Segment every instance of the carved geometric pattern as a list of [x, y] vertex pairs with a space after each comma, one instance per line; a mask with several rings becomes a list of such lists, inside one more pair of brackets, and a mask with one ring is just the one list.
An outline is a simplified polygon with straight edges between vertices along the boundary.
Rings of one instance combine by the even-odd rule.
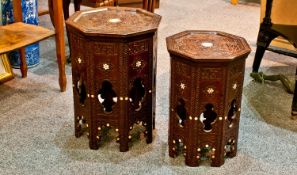
[[188, 68], [190, 67], [186, 64], [181, 62], [177, 62], [175, 70], [181, 75], [185, 76], [190, 77], [191, 73], [190, 75], [191, 72], [191, 69]]
[[[229, 110], [232, 98], [237, 100], [240, 106], [245, 59], [250, 50], [249, 46], [243, 38], [221, 32], [211, 31], [185, 31], [167, 38], [167, 47], [171, 57], [171, 89], [170, 96], [171, 104], [169, 136], [169, 157], [175, 157], [181, 149], [175, 144], [178, 139], [183, 140], [186, 145], [183, 150], [186, 157], [186, 164], [190, 166], [198, 166], [201, 158], [207, 158], [211, 160], [211, 166], [221, 166], [224, 162], [224, 155], [223, 149], [228, 139], [233, 137], [236, 141], [238, 137], [239, 118], [240, 116], [238, 110], [234, 109], [236, 106], [232, 105], [233, 109]], [[187, 104], [187, 119], [184, 123], [184, 127], [181, 127], [176, 118], [177, 109], [174, 104], [179, 98], [183, 98]], [[233, 140], [228, 144], [232, 143], [231, 147], [230, 157], [236, 156], [237, 147]], [[183, 110], [179, 109], [180, 117]], [[228, 127], [231, 122], [233, 127]], [[234, 113], [237, 113], [234, 119]], [[227, 118], [231, 115], [231, 119]], [[228, 111], [231, 111], [229, 116]]]
[[[157, 38], [156, 31], [161, 18], [159, 15], [147, 12], [143, 10], [139, 9], [117, 7], [115, 8], [105, 7], [75, 13], [67, 22], [71, 45], [71, 54], [73, 58], [72, 65], [74, 84], [78, 81], [80, 74], [85, 78], [87, 93], [86, 104], [83, 108], [75, 99], [75, 113], [85, 115], [90, 122], [88, 127], [89, 145], [91, 149], [98, 149], [103, 127], [114, 127], [118, 133], [118, 139], [120, 146], [120, 152], [128, 151], [129, 147], [128, 142], [132, 138], [129, 133], [133, 126], [137, 121], [142, 122], [145, 129], [146, 143], [152, 143], [152, 132], [154, 121], [153, 117], [155, 101], [155, 79], [156, 61], [156, 55], [155, 51]], [[130, 86], [135, 78], [141, 78], [142, 82], [136, 83], [130, 97]], [[77, 61], [80, 56], [81, 61]], [[77, 97], [76, 90], [74, 92]], [[129, 98], [133, 99], [130, 102]], [[76, 131], [76, 137], [78, 132]]]
[[151, 30], [157, 28], [160, 21], [161, 17], [155, 14], [151, 14], [147, 13], [143, 10], [137, 9], [118, 7], [114, 8], [110, 7], [108, 8], [101, 8], [86, 12], [82, 12], [74, 18], [69, 18], [72, 19], [71, 24], [76, 26], [81, 29], [87, 33], [105, 34], [121, 35], [132, 34], [138, 32], [146, 31]]
[[222, 74], [223, 70], [222, 68], [202, 68], [201, 73], [201, 79], [204, 80], [220, 80], [222, 78]]
[[142, 40], [134, 42], [128, 44], [128, 54], [131, 55], [132, 55], [148, 51], [148, 40]]
[[245, 60], [241, 61], [243, 60], [240, 60], [231, 65], [230, 70], [229, 68], [230, 72], [230, 76], [233, 77], [237, 76], [242, 75], [242, 72], [243, 74], [245, 63], [244, 65]]
[[246, 47], [239, 39], [234, 37], [234, 36], [223, 33], [218, 33], [214, 32], [214, 35], [210, 35], [209, 32], [190, 32], [183, 35], [177, 36], [174, 40], [172, 49], [178, 52], [191, 57], [191, 58], [208, 59], [215, 59], [213, 58], [220, 59], [234, 57], [238, 56]]
[[94, 43], [95, 50], [94, 51], [95, 54], [100, 54], [108, 56], [112, 56], [117, 55], [117, 49], [115, 44], [103, 43], [95, 42], [97, 43]]

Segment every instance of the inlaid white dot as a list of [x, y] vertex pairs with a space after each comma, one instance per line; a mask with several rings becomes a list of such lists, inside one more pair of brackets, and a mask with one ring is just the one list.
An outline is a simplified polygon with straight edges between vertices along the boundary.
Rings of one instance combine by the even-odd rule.
[[113, 23], [118, 23], [122, 21], [118, 18], [112, 18], [108, 20], [108, 22]]
[[213, 47], [213, 43], [209, 42], [202, 42], [201, 44], [202, 46], [207, 48], [212, 47]]

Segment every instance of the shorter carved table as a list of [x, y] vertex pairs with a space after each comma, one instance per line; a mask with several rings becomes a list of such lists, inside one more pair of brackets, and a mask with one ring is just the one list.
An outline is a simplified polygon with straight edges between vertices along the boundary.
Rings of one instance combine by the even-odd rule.
[[232, 157], [236, 156], [240, 113], [240, 109], [245, 66], [245, 60], [250, 52], [250, 48], [246, 41], [240, 37], [221, 32], [211, 31], [185, 31], [167, 38], [167, 46], [171, 59], [171, 82], [169, 134], [169, 153], [170, 157], [175, 157], [179, 152], [183, 152], [185, 157], [185, 163], [190, 166], [198, 166], [200, 160], [210, 159], [212, 162], [211, 166], [221, 166], [224, 162], [224, 156]]
[[91, 149], [98, 149], [102, 135], [102, 131], [104, 127], [108, 128], [113, 127], [118, 134], [117, 140], [120, 144], [120, 151], [129, 151], [128, 143], [131, 138], [130, 131], [133, 127], [134, 123], [142, 122], [146, 129], [145, 133], [147, 143], [152, 143], [152, 133], [154, 118], [155, 92], [155, 87], [157, 35], [157, 28], [161, 19], [160, 16], [140, 9], [113, 7], [109, 7], [77, 12], [66, 21], [67, 27], [69, 32], [72, 69], [75, 123], [75, 135], [78, 137], [82, 135], [84, 125], [89, 137], [89, 145]]

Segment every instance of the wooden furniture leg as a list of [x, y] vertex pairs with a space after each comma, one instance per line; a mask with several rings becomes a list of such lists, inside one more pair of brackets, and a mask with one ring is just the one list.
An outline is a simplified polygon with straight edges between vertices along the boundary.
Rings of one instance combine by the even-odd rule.
[[253, 64], [253, 72], [258, 72], [258, 70], [260, 66], [261, 61], [265, 52], [265, 51], [270, 44], [272, 40], [278, 36], [278, 35], [271, 33], [265, 30], [266, 27], [261, 25], [260, 30], [258, 36], [257, 43], [257, 47], [255, 57]]
[[143, 9], [144, 9], [153, 13], [154, 13], [155, 6], [156, 4], [156, 0], [143, 0]]
[[[27, 77], [27, 69], [28, 71], [26, 60], [25, 48], [21, 48], [19, 49], [20, 59], [20, 67], [21, 73], [23, 78]], [[13, 8], [14, 6], [13, 11], [15, 15], [14, 16], [15, 23], [16, 22], [22, 22], [22, 13], [18, 13], [21, 12], [22, 12], [21, 2], [20, 4], [19, 2], [14, 0], [13, 3]]]
[[70, 0], [63, 0], [63, 6], [64, 18], [66, 21], [69, 17], [69, 12]]
[[75, 11], [79, 11], [80, 10], [80, 6], [82, 2], [82, 0], [74, 0], [74, 9]]
[[48, 9], [51, 21], [54, 26], [54, 20], [53, 22], [54, 18], [53, 5], [53, 1], [52, 3], [53, 0], [48, 0]]
[[[69, 17], [69, 8], [71, 1], [72, 0], [63, 0], [63, 6], [64, 18], [66, 21]], [[80, 9], [80, 7], [82, 0], [74, 0], [74, 9], [75, 11], [79, 11]], [[50, 1], [52, 0], [48, 0]]]
[[63, 18], [61, 14], [63, 14], [62, 9], [62, 3], [60, 0], [56, 0], [53, 4], [53, 9], [56, 9], [53, 14], [54, 18], [55, 33], [56, 48], [57, 60], [59, 71], [59, 83], [61, 92], [64, 92], [66, 89], [66, 83], [65, 64], [65, 51], [64, 32], [64, 22]]
[[293, 99], [292, 104], [292, 108], [291, 112], [292, 116], [297, 116], [297, 77], [296, 79], [297, 75], [297, 70], [296, 68], [295, 83], [295, 87]]
[[19, 49], [20, 59], [20, 68], [22, 76], [22, 78], [26, 78], [27, 76], [28, 66], [27, 68], [26, 57], [25, 48], [21, 48]]
[[268, 1], [267, 1], [266, 5], [265, 18], [264, 18], [262, 23], [261, 23], [257, 41], [257, 48], [253, 65], [253, 72], [258, 72], [259, 67], [265, 51], [270, 44], [272, 40], [278, 36], [279, 35], [274, 32], [273, 34], [270, 29], [272, 24], [271, 21], [271, 16], [272, 0]]
[[[152, 130], [153, 132], [153, 114], [151, 111], [146, 117], [146, 140], [147, 144], [152, 143], [153, 137]], [[152, 106], [152, 102], [150, 105], [150, 111], [154, 110], [153, 109]], [[150, 98], [150, 102], [152, 101]]]

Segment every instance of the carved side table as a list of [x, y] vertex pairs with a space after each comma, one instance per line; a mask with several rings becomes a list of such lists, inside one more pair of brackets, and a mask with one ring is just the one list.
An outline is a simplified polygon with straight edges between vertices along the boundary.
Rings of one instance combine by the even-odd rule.
[[131, 138], [129, 133], [132, 128], [134, 123], [142, 122], [146, 129], [146, 139], [147, 143], [152, 143], [152, 133], [154, 118], [155, 94], [155, 89], [157, 34], [157, 28], [161, 19], [160, 16], [140, 9], [113, 7], [109, 7], [77, 12], [72, 16], [66, 22], [69, 33], [71, 49], [73, 89], [75, 116], [75, 134], [77, 137], [81, 136], [83, 130], [82, 126], [85, 125], [89, 139], [89, 145], [91, 149], [98, 149], [101, 137], [103, 127], [112, 127], [119, 135], [117, 140], [120, 144], [120, 152], [129, 151], [128, 143]]
[[209, 159], [212, 161], [211, 166], [221, 166], [224, 162], [224, 156], [232, 157], [236, 156], [240, 113], [240, 109], [245, 66], [245, 60], [250, 52], [250, 47], [243, 38], [221, 32], [211, 31], [185, 31], [167, 38], [167, 46], [171, 59], [171, 82], [169, 134], [169, 155], [174, 158], [179, 152], [183, 152], [185, 157], [185, 163], [190, 166], [198, 166], [201, 160]]

